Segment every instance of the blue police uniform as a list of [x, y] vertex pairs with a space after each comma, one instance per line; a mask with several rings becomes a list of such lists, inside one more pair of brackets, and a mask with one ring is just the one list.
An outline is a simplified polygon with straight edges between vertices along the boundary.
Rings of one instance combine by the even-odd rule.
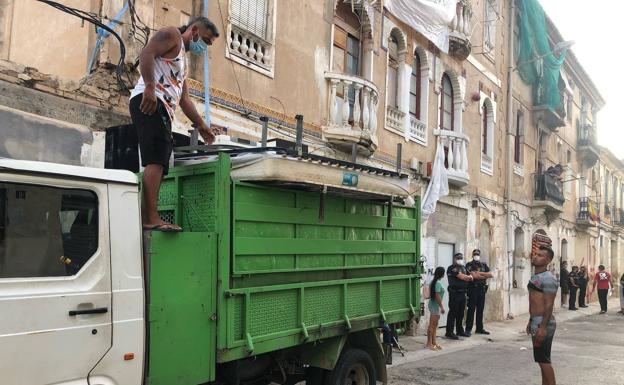
[[[487, 289], [487, 279], [476, 279], [468, 284], [467, 292], [468, 296], [468, 306], [466, 324], [466, 330], [469, 334], [472, 330], [473, 324], [475, 320], [475, 310], [476, 312], [476, 332], [478, 333], [487, 334], [483, 327], [483, 317], [485, 301], [485, 296]], [[490, 272], [490, 269], [485, 262], [477, 261], [473, 260], [467, 264], [466, 268], [469, 274], [473, 272]]]
[[[447, 276], [449, 284], [448, 288], [449, 298], [449, 308], [446, 327], [446, 336], [456, 338], [453, 336], [460, 335], [464, 335], [463, 322], [463, 318], [466, 305], [466, 295], [468, 282], [461, 280], [457, 277], [459, 273], [467, 274], [466, 268], [462, 265], [454, 264], [447, 267]], [[456, 330], [456, 334], [454, 332]]]

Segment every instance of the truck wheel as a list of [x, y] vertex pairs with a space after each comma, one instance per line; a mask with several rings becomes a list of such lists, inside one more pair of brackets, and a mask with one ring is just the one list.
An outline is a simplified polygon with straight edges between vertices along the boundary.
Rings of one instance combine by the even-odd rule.
[[358, 349], [349, 349], [344, 351], [334, 369], [329, 375], [327, 385], [376, 385], [376, 376], [374, 364], [372, 358], [365, 351]]

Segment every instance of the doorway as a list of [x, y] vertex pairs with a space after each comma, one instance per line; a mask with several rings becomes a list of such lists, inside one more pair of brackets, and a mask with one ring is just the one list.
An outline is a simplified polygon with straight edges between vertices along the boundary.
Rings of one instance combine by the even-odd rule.
[[[453, 256], [455, 252], [455, 245], [448, 243], [438, 243], [437, 250], [437, 265], [436, 267], [440, 266], [445, 268], [445, 269], [453, 263]], [[448, 279], [446, 273], [441, 280], [442, 284], [445, 289], [446, 293], [443, 299], [444, 306], [446, 310], [445, 314], [441, 314], [438, 326], [441, 327], [445, 327], [446, 326], [448, 311]]]

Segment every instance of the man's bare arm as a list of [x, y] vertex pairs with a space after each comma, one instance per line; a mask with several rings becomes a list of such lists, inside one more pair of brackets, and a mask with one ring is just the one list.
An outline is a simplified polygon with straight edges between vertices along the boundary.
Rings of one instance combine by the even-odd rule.
[[215, 134], [213, 130], [209, 127], [198, 112], [195, 106], [192, 102], [188, 93], [188, 87], [186, 79], [183, 84], [183, 90], [182, 95], [180, 101], [180, 106], [185, 115], [192, 121], [195, 126], [199, 131], [199, 133], [207, 144], [212, 144], [215, 139]]
[[167, 27], [158, 31], [143, 49], [140, 55], [140, 64], [139, 68], [145, 84], [145, 88], [140, 108], [143, 113], [151, 115], [157, 110], [157, 101], [155, 93], [155, 88], [156, 82], [154, 70], [155, 66], [155, 59], [164, 55], [177, 45], [179, 38], [179, 31], [174, 27]]
[[465, 281], [472, 281], [474, 280], [473, 276], [464, 274], [462, 273], [458, 273], [457, 276], [458, 279]]

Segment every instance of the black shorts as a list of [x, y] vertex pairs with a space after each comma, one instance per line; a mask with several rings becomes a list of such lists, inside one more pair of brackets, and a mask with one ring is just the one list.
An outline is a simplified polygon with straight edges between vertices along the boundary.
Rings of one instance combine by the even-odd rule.
[[158, 99], [157, 109], [155, 113], [151, 115], [146, 115], [140, 110], [140, 106], [142, 99], [142, 93], [130, 99], [129, 106], [130, 114], [134, 125], [137, 131], [142, 165], [145, 166], [152, 164], [157, 164], [163, 166], [163, 174], [166, 175], [168, 171], [169, 162], [173, 147], [173, 142], [171, 121], [162, 100]]
[[538, 363], [551, 363], [551, 352], [553, 340], [556, 329], [556, 322], [553, 317], [549, 321], [547, 327], [547, 333], [544, 339], [539, 344], [536, 340], [535, 335], [538, 328], [544, 317], [539, 316], [537, 317], [532, 317], [530, 321], [531, 323], [531, 332], [532, 336], [534, 360]]

